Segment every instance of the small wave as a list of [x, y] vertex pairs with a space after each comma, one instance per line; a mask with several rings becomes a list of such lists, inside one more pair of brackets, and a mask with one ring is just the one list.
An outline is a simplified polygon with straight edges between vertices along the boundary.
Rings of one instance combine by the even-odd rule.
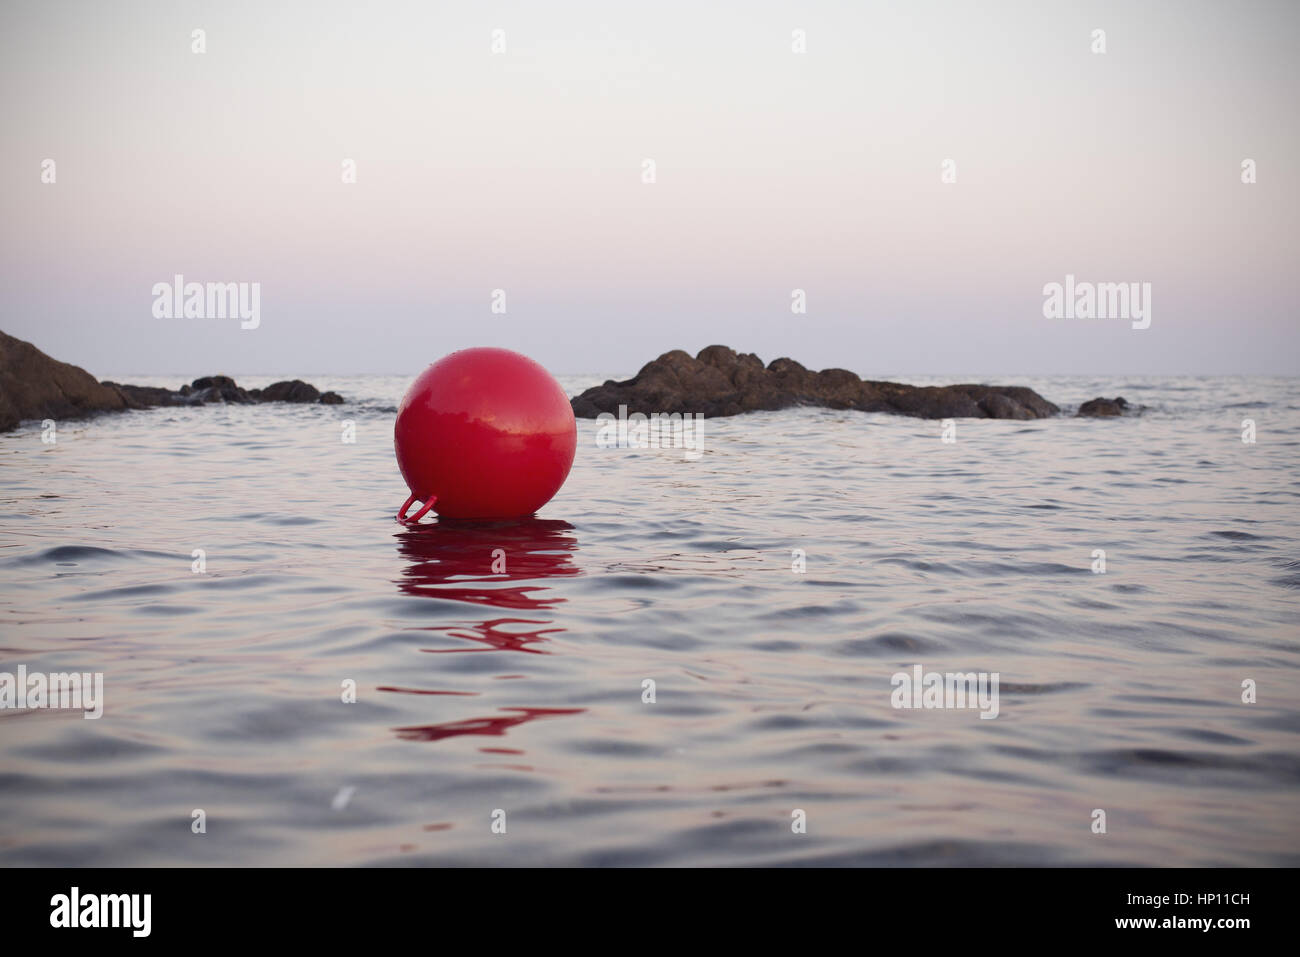
[[1039, 695], [1078, 690], [1090, 687], [1088, 683], [1072, 682], [1064, 682], [1037, 684], [1000, 681], [999, 686], [1000, 693], [1023, 695]]
[[901, 654], [912, 655], [932, 655], [946, 650], [946, 646], [934, 640], [896, 632], [888, 632], [879, 635], [842, 641], [834, 646], [835, 653], [853, 657], [885, 657], [894, 658]]
[[99, 563], [128, 561], [133, 557], [130, 552], [93, 546], [66, 545], [49, 548], [33, 554], [20, 556], [6, 560], [5, 564], [22, 566], [45, 564], [66, 564]]
[[1203, 538], [1220, 538], [1235, 541], [1263, 541], [1270, 540], [1270, 536], [1263, 536], [1235, 530], [1218, 530], [1207, 533]]

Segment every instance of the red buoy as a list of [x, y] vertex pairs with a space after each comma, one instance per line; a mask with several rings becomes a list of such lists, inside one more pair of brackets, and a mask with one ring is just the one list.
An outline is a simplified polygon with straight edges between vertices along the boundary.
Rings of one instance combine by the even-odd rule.
[[[432, 508], [439, 516], [458, 519], [508, 519], [531, 515], [553, 497], [568, 476], [576, 449], [576, 424], [570, 401], [557, 381], [540, 364], [516, 352], [499, 348], [481, 347], [457, 351], [432, 364], [411, 384], [398, 409], [394, 434], [397, 462], [411, 494], [397, 515], [400, 522], [415, 523]], [[424, 505], [410, 518], [406, 512], [417, 499]]]

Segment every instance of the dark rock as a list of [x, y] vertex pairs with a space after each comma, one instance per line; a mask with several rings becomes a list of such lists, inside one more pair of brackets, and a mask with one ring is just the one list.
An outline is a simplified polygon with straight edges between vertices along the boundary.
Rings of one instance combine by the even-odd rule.
[[142, 409], [158, 406], [166, 406], [192, 404], [189, 398], [193, 391], [187, 386], [183, 386], [179, 393], [160, 387], [150, 387], [121, 384], [105, 380], [102, 384], [118, 391], [127, 402], [129, 408]]
[[254, 401], [244, 390], [232, 384], [228, 386], [224, 385], [214, 386], [204, 390], [198, 391], [192, 394], [200, 403], [213, 402], [223, 402], [239, 404], [246, 404]]
[[130, 407], [125, 397], [116, 389], [98, 382], [83, 369], [51, 358], [29, 343], [0, 332], [0, 432], [15, 428], [22, 420], [75, 418], [102, 411], [119, 411]]
[[247, 392], [238, 386], [232, 378], [222, 375], [204, 377], [194, 380], [191, 384], [191, 389], [186, 398], [188, 404], [200, 404], [212, 402], [221, 402], [237, 404], [247, 404], [256, 400]]
[[1032, 419], [1036, 416], [1019, 402], [1002, 393], [993, 393], [980, 400], [978, 405], [990, 418], [1009, 419]]
[[254, 397], [256, 401], [264, 402], [273, 401], [282, 401], [298, 403], [305, 403], [318, 402], [321, 398], [321, 394], [314, 386], [297, 379], [290, 381], [283, 381], [277, 382], [261, 390], [254, 390]]
[[744, 412], [810, 406], [901, 414], [929, 418], [972, 418], [1037, 419], [1059, 414], [1059, 408], [1028, 388], [966, 384], [940, 387], [918, 387], [904, 384], [861, 380], [856, 374], [839, 368], [813, 372], [790, 358], [778, 358], [766, 366], [754, 354], [739, 354], [724, 346], [714, 345], [702, 350], [696, 358], [681, 350], [670, 351], [644, 366], [634, 378], [623, 382], [608, 381], [572, 399], [575, 416], [593, 418], [604, 412], [617, 415], [621, 404], [630, 412], [701, 413], [708, 417], [730, 416]]
[[1102, 397], [1098, 397], [1083, 403], [1076, 412], [1076, 417], [1106, 417], [1121, 416], [1132, 408], [1124, 398], [1109, 399]]
[[199, 378], [192, 386], [182, 386], [178, 392], [160, 387], [139, 386], [107, 382], [103, 383], [118, 390], [128, 402], [130, 408], [149, 408], [159, 406], [188, 406], [219, 402], [246, 404], [254, 401], [246, 392], [226, 376]]
[[196, 391], [203, 390], [229, 388], [237, 388], [236, 384], [232, 378], [222, 375], [217, 375], [198, 378], [191, 383], [191, 388]]
[[175, 391], [165, 388], [96, 381], [82, 369], [50, 358], [32, 345], [0, 332], [0, 432], [15, 428], [23, 419], [76, 418], [99, 412], [223, 402], [236, 403], [283, 401], [306, 403], [342, 404], [345, 400], [336, 393], [328, 392], [323, 395], [313, 386], [300, 380], [277, 382], [263, 390], [243, 390], [232, 378], [222, 375], [201, 377]]

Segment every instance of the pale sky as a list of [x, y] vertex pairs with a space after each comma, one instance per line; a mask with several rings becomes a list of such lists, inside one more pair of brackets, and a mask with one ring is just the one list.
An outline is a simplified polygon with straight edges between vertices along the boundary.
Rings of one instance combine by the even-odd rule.
[[[629, 373], [663, 351], [715, 344], [868, 374], [1300, 373], [1300, 324], [1294, 287], [1300, 263], [1300, 2], [882, 3], [847, 2], [461, 3], [5, 2], [1, 7], [0, 328], [97, 375], [413, 373], [451, 349], [482, 343], [520, 349], [558, 373]], [[1046, 320], [1042, 287], [1069, 274], [1082, 281], [1152, 283], [1152, 326], [1134, 331], [1125, 320]], [[261, 283], [260, 327], [243, 331], [235, 319], [155, 319], [151, 289], [179, 272], [192, 281]], [[791, 313], [791, 290], [806, 290], [807, 314]], [[492, 290], [505, 289], [507, 313], [491, 313]], [[1255, 160], [1257, 183], [1241, 183], [1242, 160]], [[192, 30], [206, 30], [206, 53], [192, 53]], [[806, 54], [792, 53], [792, 30], [806, 31]], [[357, 182], [342, 183], [343, 160], [356, 160]], [[1092, 30], [1105, 30], [1106, 53], [1092, 53]], [[955, 161], [956, 183], [940, 182], [943, 160]], [[504, 30], [506, 52], [492, 53], [492, 30]], [[55, 160], [56, 182], [42, 183], [43, 160]], [[656, 183], [643, 183], [643, 160], [655, 161]]]

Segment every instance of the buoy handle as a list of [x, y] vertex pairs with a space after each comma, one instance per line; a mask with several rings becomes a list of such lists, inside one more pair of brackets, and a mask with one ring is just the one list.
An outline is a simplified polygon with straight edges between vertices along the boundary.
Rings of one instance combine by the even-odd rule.
[[437, 496], [431, 495], [414, 515], [408, 517], [406, 513], [418, 496], [413, 492], [402, 505], [396, 517], [401, 524], [413, 525], [418, 523], [436, 503]]

